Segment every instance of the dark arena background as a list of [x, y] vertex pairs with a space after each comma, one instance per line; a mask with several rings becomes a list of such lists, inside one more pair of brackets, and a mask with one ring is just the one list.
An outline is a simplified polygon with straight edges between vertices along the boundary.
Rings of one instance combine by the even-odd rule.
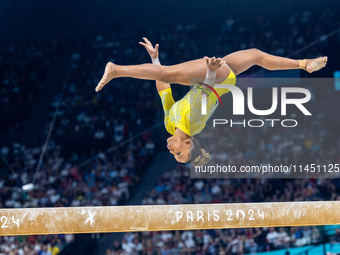
[[[140, 255], [201, 254], [235, 255], [250, 254], [286, 255], [340, 254], [340, 222], [339, 218], [340, 184], [339, 173], [340, 153], [340, 2], [335, 0], [242, 0], [188, 1], [168, 0], [131, 1], [85, 0], [7, 0], [0, 3], [0, 255], [88, 255]], [[120, 65], [151, 63], [151, 59], [144, 47], [139, 44], [145, 37], [159, 46], [159, 61], [167, 66], [205, 57], [222, 57], [236, 51], [255, 48], [270, 54], [295, 59], [310, 59], [328, 55], [327, 67], [311, 74], [303, 70], [268, 71], [256, 66], [239, 75], [236, 83], [247, 96], [246, 87], [254, 86], [253, 102], [256, 109], [270, 109], [272, 87], [293, 86], [289, 81], [280, 85], [275, 82], [265, 85], [257, 79], [299, 79], [299, 86], [311, 91], [311, 100], [305, 105], [313, 116], [305, 116], [295, 107], [289, 106], [285, 117], [280, 116], [280, 107], [270, 118], [297, 120], [298, 126], [289, 128], [278, 125], [260, 128], [224, 125], [214, 129], [210, 118], [202, 135], [202, 147], [209, 149], [212, 163], [236, 166], [289, 165], [311, 169], [312, 165], [335, 170], [319, 177], [306, 171], [304, 176], [285, 178], [279, 175], [261, 176], [248, 175], [195, 178], [191, 177], [190, 163], [177, 163], [167, 149], [167, 140], [170, 136], [164, 127], [164, 112], [154, 81], [129, 78], [119, 78], [112, 81], [96, 94], [95, 89], [103, 74], [106, 63], [110, 61]], [[216, 118], [231, 119], [265, 119], [265, 116], [254, 116], [247, 112], [243, 118], [232, 116], [232, 100], [230, 92], [216, 111]], [[11, 212], [23, 212], [30, 220], [46, 216], [42, 225], [49, 221], [59, 230], [50, 232], [34, 231], [38, 223], [27, 225], [25, 217]], [[220, 206], [226, 207], [226, 221], [235, 216], [241, 223], [237, 225], [209, 225], [208, 221], [216, 221]], [[65, 211], [71, 221], [64, 228], [62, 222], [44, 214], [45, 210]], [[157, 208], [146, 216], [158, 227], [134, 228], [145, 212], [143, 208]], [[189, 87], [173, 84], [172, 88], [174, 100], [178, 101], [189, 91]], [[79, 223], [87, 225], [108, 218], [96, 231], [78, 230]], [[243, 209], [255, 213], [256, 225], [244, 222]], [[76, 217], [73, 221], [73, 208], [82, 215], [90, 213], [84, 224]], [[97, 209], [113, 208], [115, 214], [92, 214]], [[196, 226], [193, 222], [199, 222], [200, 216], [204, 225]], [[173, 227], [175, 221], [185, 225]], [[8, 232], [16, 227], [20, 232]], [[268, 221], [257, 224], [261, 218]], [[286, 208], [294, 208], [294, 213]], [[294, 207], [301, 204], [309, 206]]]

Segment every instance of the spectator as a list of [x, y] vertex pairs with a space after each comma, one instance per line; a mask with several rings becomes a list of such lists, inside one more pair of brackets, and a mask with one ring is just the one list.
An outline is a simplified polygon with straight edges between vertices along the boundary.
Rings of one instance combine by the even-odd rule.
[[275, 243], [278, 238], [279, 238], [279, 234], [278, 233], [275, 229], [276, 228], [271, 227], [270, 229], [269, 227], [269, 232], [266, 236], [267, 241], [270, 247], [270, 250], [274, 250], [275, 246]]

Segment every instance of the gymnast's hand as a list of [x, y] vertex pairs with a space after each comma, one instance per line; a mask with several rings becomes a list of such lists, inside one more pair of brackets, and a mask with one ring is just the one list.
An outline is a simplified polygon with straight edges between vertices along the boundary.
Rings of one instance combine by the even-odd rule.
[[206, 61], [207, 66], [210, 71], [214, 72], [224, 64], [225, 64], [225, 60], [224, 62], [221, 58], [217, 58], [213, 57], [212, 58], [204, 57], [204, 58]]
[[147, 38], [143, 37], [143, 38], [145, 42], [146, 43], [142, 42], [139, 42], [139, 44], [143, 45], [146, 49], [152, 59], [158, 58], [158, 49], [159, 45], [157, 44], [155, 45], [155, 49], [149, 40]]

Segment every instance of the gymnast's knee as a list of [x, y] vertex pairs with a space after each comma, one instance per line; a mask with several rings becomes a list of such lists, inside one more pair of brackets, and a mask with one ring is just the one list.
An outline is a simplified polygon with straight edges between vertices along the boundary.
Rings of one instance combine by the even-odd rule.
[[247, 50], [252, 55], [252, 59], [253, 65], [260, 65], [260, 67], [264, 56], [264, 52], [263, 52], [260, 50], [256, 48], [252, 48]]
[[164, 69], [163, 67], [160, 75], [162, 77], [160, 78], [162, 82], [168, 83], [172, 83], [176, 74], [176, 73], [173, 72], [170, 68], [166, 67]]

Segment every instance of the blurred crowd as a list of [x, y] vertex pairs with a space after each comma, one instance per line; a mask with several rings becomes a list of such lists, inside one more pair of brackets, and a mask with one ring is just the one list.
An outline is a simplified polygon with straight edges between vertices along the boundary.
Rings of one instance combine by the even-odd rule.
[[5, 255], [9, 254], [10, 255], [57, 255], [63, 248], [67, 244], [73, 241], [74, 237], [73, 234], [59, 234], [61, 235], [35, 236], [21, 236], [17, 237], [13, 236], [8, 236], [0, 237], [0, 254]]
[[22, 126], [28, 115], [34, 108], [41, 92], [41, 90], [45, 88], [46, 82], [45, 80], [48, 76], [49, 68], [52, 64], [53, 58], [58, 51], [57, 45], [54, 42], [46, 44], [42, 43], [38, 44], [24, 45], [0, 45], [0, 80], [1, 84], [0, 89], [0, 112], [1, 118], [0, 123], [0, 131], [4, 132], [9, 130], [13, 131]]
[[199, 230], [193, 231], [189, 230], [181, 231], [147, 232], [137, 233], [126, 233], [122, 242], [123, 243], [115, 242], [111, 249], [107, 250], [106, 255], [126, 254], [201, 254], [237, 255], [244, 254], [254, 254], [260, 251], [269, 251], [277, 249], [283, 249], [295, 246], [302, 246], [321, 241], [320, 232], [322, 231], [320, 227], [286, 227], [272, 228], [241, 229], [221, 230]]
[[[26, 146], [22, 141], [1, 147], [1, 153], [10, 165], [10, 175], [0, 177], [0, 207], [5, 208], [69, 206], [97, 206], [120, 205], [129, 199], [131, 189], [138, 182], [155, 150], [154, 137], [149, 133], [108, 154], [101, 150], [94, 150], [85, 156], [75, 152], [70, 155], [63, 155], [63, 146], [50, 141], [41, 169], [35, 174], [42, 146]], [[150, 62], [150, 58], [143, 47], [138, 44], [142, 36], [133, 29], [96, 37], [94, 41], [80, 43], [72, 57], [72, 64], [64, 94], [57, 94], [50, 102], [51, 117], [60, 99], [61, 103], [52, 137], [56, 140], [66, 135], [77, 135], [90, 134], [94, 139], [109, 140], [116, 144], [133, 134], [163, 120], [163, 113], [154, 82], [131, 79], [118, 79], [108, 84], [102, 92], [95, 93], [94, 88], [102, 75], [106, 62], [111, 61], [120, 64], [134, 64]], [[326, 69], [321, 71], [320, 75], [332, 75], [335, 66], [339, 67], [339, 59], [333, 49], [340, 45], [339, 34], [327, 39], [326, 35], [340, 25], [335, 13], [328, 11], [319, 16], [308, 12], [294, 14], [281, 22], [267, 20], [260, 16], [254, 23], [240, 24], [236, 20], [228, 19], [222, 23], [219, 36], [209, 37], [212, 31], [202, 31], [195, 24], [181, 25], [156, 31], [151, 29], [142, 34], [160, 45], [160, 62], [165, 65], [175, 64], [201, 57], [207, 54], [222, 56], [238, 50], [254, 47], [269, 53], [284, 56], [310, 58], [328, 54], [333, 56]], [[314, 200], [338, 200], [339, 184], [337, 179], [299, 179], [295, 180], [257, 179], [217, 179], [195, 180], [189, 178], [189, 170], [183, 165], [173, 171], [164, 173], [158, 184], [143, 200], [143, 204], [212, 203], [231, 202], [297, 201]], [[187, 231], [127, 233], [122, 243], [116, 242], [106, 254], [176, 254], [180, 253], [203, 254], [242, 254], [308, 244], [319, 240], [321, 229], [317, 227], [289, 228]], [[206, 150], [212, 154], [212, 162], [227, 156], [229, 164], [256, 164], [270, 158], [275, 162], [286, 163], [311, 162], [334, 163], [339, 162], [340, 139], [329, 139], [329, 131], [317, 123], [308, 123], [300, 127], [297, 134], [285, 129], [241, 129], [235, 128], [226, 130], [227, 152], [220, 156], [217, 150], [222, 144]], [[52, 45], [43, 47], [33, 46], [17, 48], [13, 46], [0, 48], [0, 75], [2, 83], [0, 91], [0, 112], [4, 120], [9, 120], [19, 108], [23, 117], [34, 103], [44, 83], [54, 53]], [[73, 237], [63, 235], [50, 237], [6, 237], [0, 239], [0, 254], [35, 254], [42, 255], [57, 254]], [[189, 88], [178, 86], [173, 89], [175, 101], [180, 99]], [[294, 52], [314, 40], [324, 38], [321, 42], [298, 54]], [[27, 192], [21, 192], [21, 186], [34, 181], [37, 189]], [[83, 167], [78, 165], [88, 158], [94, 159]], [[213, 44], [208, 38], [216, 38]]]
[[[48, 145], [44, 161], [40, 169], [36, 171], [41, 151], [41, 147], [28, 148], [24, 145], [19, 143], [14, 143], [11, 148], [7, 147], [2, 147], [2, 153], [11, 163], [12, 173], [5, 177], [0, 177], [0, 206], [8, 208], [66, 206], [76, 206], [117, 205], [129, 198], [129, 188], [139, 181], [139, 178], [147, 161], [154, 154], [153, 150], [148, 147], [150, 140], [145, 141], [142, 137], [131, 142], [125, 147], [110, 153], [99, 152], [93, 155], [93, 160], [81, 168], [76, 165], [85, 157], [79, 158], [75, 152], [68, 158], [61, 155], [61, 146], [56, 145], [52, 140]], [[32, 182], [36, 184], [36, 188], [32, 191], [21, 193], [21, 186]]]

